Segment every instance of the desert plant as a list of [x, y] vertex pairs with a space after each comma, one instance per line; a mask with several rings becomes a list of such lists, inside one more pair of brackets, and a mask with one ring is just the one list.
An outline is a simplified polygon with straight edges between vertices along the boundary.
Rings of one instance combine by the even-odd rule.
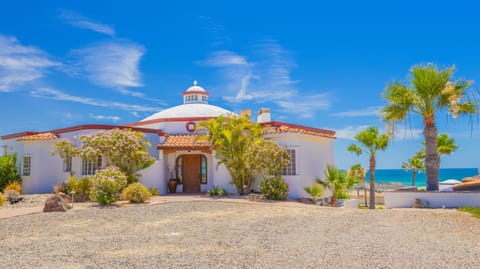
[[150, 199], [152, 195], [150, 191], [143, 185], [140, 183], [133, 183], [129, 185], [122, 191], [121, 196], [121, 198], [133, 203], [144, 203]]
[[20, 177], [17, 171], [16, 164], [16, 158], [17, 158], [16, 154], [11, 154], [13, 155], [6, 155], [0, 156], [0, 191], [3, 191], [4, 187], [8, 185], [8, 184], [12, 182], [19, 181]]
[[0, 207], [1, 207], [5, 204], [7, 200], [3, 194], [1, 192], [0, 195]]
[[118, 167], [111, 166], [101, 170], [98, 170], [93, 178], [93, 187], [90, 193], [90, 199], [97, 202], [102, 205], [109, 205], [117, 201], [118, 201], [120, 193], [127, 184], [127, 177]]
[[14, 182], [11, 182], [5, 187], [3, 191], [5, 192], [9, 190], [14, 190], [18, 193], [21, 193], [22, 188], [21, 184], [17, 181], [12, 181]]
[[316, 203], [316, 200], [319, 198], [323, 197], [324, 191], [324, 186], [320, 184], [316, 183], [311, 186], [305, 187], [304, 186], [304, 190], [310, 195], [313, 202]]
[[348, 197], [348, 191], [356, 184], [357, 184], [359, 179], [356, 177], [348, 176], [346, 172], [342, 170], [338, 169], [332, 165], [327, 165], [327, 169], [325, 172], [325, 179], [322, 180], [318, 179], [317, 183], [322, 185], [328, 188], [332, 193], [332, 198], [330, 202], [332, 206], [337, 206], [337, 199], [342, 199]]
[[210, 196], [222, 196], [226, 194], [226, 190], [218, 186], [214, 186], [214, 187], [207, 191], [207, 195]]
[[287, 198], [288, 192], [288, 186], [281, 177], [275, 177], [271, 178], [265, 179], [261, 182], [259, 190], [264, 194], [267, 199], [272, 200], [284, 200]]
[[461, 79], [453, 79], [454, 66], [440, 69], [434, 64], [413, 66], [410, 71], [411, 75], [410, 82], [406, 83], [395, 81], [387, 86], [384, 96], [388, 104], [382, 109], [384, 120], [389, 121], [396, 122], [404, 120], [408, 118], [410, 113], [418, 114], [423, 119], [425, 146], [425, 164], [427, 179], [427, 191], [438, 191], [438, 186], [440, 159], [437, 149], [438, 138], [437, 138], [436, 115], [444, 110], [453, 117], [478, 115], [478, 103], [475, 99], [468, 95], [468, 89], [472, 82]]
[[65, 194], [69, 194], [68, 195], [72, 192], [74, 192], [74, 200], [80, 202], [82, 202], [89, 201], [90, 195], [91, 190], [93, 186], [93, 180], [91, 177], [83, 178], [77, 178], [73, 176], [70, 176], [67, 180], [64, 190]]
[[150, 187], [149, 189], [148, 187], [148, 190], [151, 194], [153, 196], [159, 196], [160, 194], [160, 193], [159, 189], [154, 187]]

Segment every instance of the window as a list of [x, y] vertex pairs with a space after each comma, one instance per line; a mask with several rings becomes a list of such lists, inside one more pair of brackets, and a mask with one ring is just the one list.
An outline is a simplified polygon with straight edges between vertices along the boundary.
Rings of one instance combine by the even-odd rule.
[[96, 161], [94, 161], [83, 159], [82, 162], [82, 175], [94, 175], [96, 171], [102, 168], [102, 157], [100, 156], [98, 156]]
[[296, 150], [294, 149], [286, 149], [286, 150], [290, 157], [290, 161], [284, 168], [282, 172], [282, 175], [296, 175]]
[[30, 176], [31, 174], [31, 156], [23, 156], [23, 162], [22, 175], [25, 176]]
[[63, 171], [66, 172], [71, 172], [72, 170], [72, 157], [67, 157], [69, 158], [64, 159], [63, 164]]
[[[203, 184], [207, 184], [207, 160], [206, 156], [202, 155], [200, 155], [201, 160], [201, 164], [200, 168], [201, 174], [200, 183]], [[176, 178], [179, 184], [182, 184], [182, 175], [183, 169], [182, 171], [183, 163], [183, 155], [177, 158], [176, 163]]]

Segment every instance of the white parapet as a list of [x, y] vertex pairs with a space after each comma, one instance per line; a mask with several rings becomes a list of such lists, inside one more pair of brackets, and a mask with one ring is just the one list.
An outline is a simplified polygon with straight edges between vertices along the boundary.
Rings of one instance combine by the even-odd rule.
[[386, 191], [384, 194], [384, 198], [385, 208], [411, 208], [417, 198], [421, 200], [424, 205], [427, 205], [432, 208], [454, 208], [467, 206], [472, 207], [480, 207], [480, 192], [406, 192]]

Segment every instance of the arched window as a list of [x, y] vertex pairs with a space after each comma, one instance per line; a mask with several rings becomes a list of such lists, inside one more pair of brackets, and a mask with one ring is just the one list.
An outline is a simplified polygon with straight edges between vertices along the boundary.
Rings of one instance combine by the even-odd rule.
[[[207, 160], [206, 156], [202, 155], [195, 155], [202, 159], [201, 160], [200, 165], [201, 165], [200, 169], [201, 173], [200, 183], [203, 184], [207, 184]], [[176, 158], [176, 177], [180, 185], [183, 181], [182, 175], [183, 173], [183, 156], [185, 155], [182, 155]]]

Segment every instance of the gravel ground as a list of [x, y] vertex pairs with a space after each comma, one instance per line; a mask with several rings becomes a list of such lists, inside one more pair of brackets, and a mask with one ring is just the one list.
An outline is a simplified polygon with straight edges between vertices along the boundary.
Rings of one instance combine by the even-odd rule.
[[426, 268], [480, 268], [480, 219], [454, 210], [350, 210], [301, 205], [295, 206], [255, 203], [246, 204], [215, 201], [197, 201], [117, 208], [87, 208], [72, 210], [66, 213], [45, 213], [0, 219], [0, 259], [2, 268], [212, 268]]
[[44, 206], [46, 201], [49, 197], [53, 196], [53, 194], [33, 194], [29, 195], [20, 195], [20, 197], [24, 198], [23, 200], [17, 203], [11, 205], [8, 201], [3, 207], [0, 208], [22, 208], [33, 207]]

